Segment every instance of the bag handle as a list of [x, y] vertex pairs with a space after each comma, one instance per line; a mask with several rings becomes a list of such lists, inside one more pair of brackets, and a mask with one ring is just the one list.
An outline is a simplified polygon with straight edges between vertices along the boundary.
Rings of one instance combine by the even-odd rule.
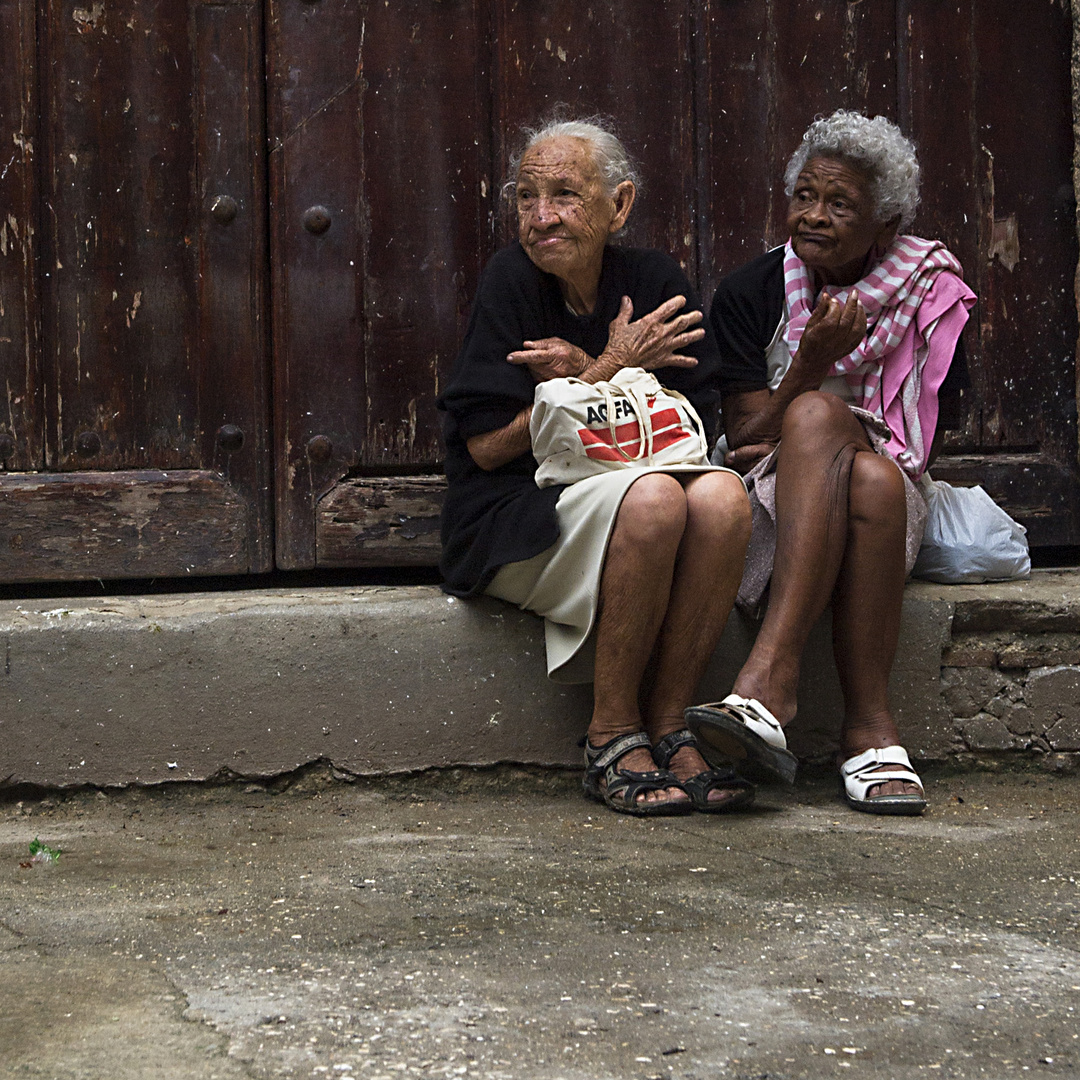
[[[652, 465], [654, 461], [654, 434], [647, 396], [636, 382], [631, 382], [621, 386], [624, 393], [632, 402], [637, 413], [639, 430], [645, 432], [646, 438], [642, 440], [642, 451], [647, 446], [648, 465]], [[635, 460], [639, 460], [646, 455], [643, 451]]]
[[635, 456], [625, 452], [620, 445], [616, 430], [616, 412], [614, 395], [610, 383], [606, 381], [602, 381], [596, 385], [604, 397], [608, 426], [614, 448], [625, 461], [632, 462], [640, 461], [646, 455], [646, 443], [649, 462], [652, 463], [653, 447], [653, 434], [647, 410], [643, 413], [630, 386], [620, 387], [626, 397], [631, 400], [636, 407], [636, 414], [635, 418], [638, 428], [639, 451]]

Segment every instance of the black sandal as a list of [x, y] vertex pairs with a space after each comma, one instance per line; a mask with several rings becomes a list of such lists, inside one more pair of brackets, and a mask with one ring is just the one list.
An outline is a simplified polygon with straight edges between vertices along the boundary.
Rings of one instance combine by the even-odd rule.
[[694, 805], [691, 800], [647, 801], [637, 802], [639, 795], [674, 787], [682, 789], [684, 785], [668, 770], [640, 772], [617, 768], [618, 759], [638, 747], [650, 748], [650, 740], [644, 732], [618, 736], [599, 747], [593, 747], [586, 738], [585, 757], [586, 770], [582, 787], [586, 797], [603, 803], [616, 812], [640, 816], [669, 816], [686, 814], [693, 811]]
[[[755, 787], [729, 767], [719, 768], [714, 767], [697, 774], [689, 779], [676, 781], [690, 797], [694, 810], [706, 813], [720, 813], [748, 805], [754, 799]], [[696, 737], [689, 729], [683, 729], [664, 736], [652, 749], [654, 760], [661, 769], [669, 769], [671, 760], [680, 749], [689, 746], [700, 751]], [[713, 790], [725, 790], [735, 792], [729, 799], [709, 802], [708, 796]]]

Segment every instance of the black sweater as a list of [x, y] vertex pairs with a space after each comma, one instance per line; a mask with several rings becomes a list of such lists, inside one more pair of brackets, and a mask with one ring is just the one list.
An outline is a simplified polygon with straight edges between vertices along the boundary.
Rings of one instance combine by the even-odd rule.
[[[477, 467], [465, 445], [469, 438], [503, 427], [533, 401], [535, 382], [527, 368], [507, 363], [507, 354], [521, 349], [524, 341], [561, 337], [596, 358], [607, 346], [610, 322], [616, 317], [624, 294], [633, 300], [635, 320], [676, 294], [687, 296], [687, 310], [702, 308], [699, 299], [675, 260], [654, 250], [606, 247], [595, 312], [579, 317], [566, 306], [556, 278], [537, 269], [517, 242], [497, 252], [484, 269], [466, 335], [448, 386], [437, 403], [445, 413], [446, 471], [449, 485], [442, 516], [443, 556], [440, 564], [446, 592], [463, 597], [481, 593], [501, 566], [535, 556], [554, 544], [560, 535], [554, 508], [563, 486], [537, 488], [534, 479], [537, 463], [530, 452], [490, 472]], [[695, 369], [662, 369], [654, 373], [665, 386], [686, 394], [702, 418], [710, 443], [715, 435], [718, 400], [719, 356], [711, 330], [706, 326], [706, 338], [683, 351], [700, 361]]]

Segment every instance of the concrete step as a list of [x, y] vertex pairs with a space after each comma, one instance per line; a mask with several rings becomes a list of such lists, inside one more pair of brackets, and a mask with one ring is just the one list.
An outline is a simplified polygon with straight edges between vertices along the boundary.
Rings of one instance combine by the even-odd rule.
[[[232, 776], [265, 778], [320, 760], [347, 774], [380, 774], [454, 765], [486, 765], [503, 762], [577, 767], [591, 699], [590, 687], [564, 687], [546, 680], [541, 621], [498, 601], [460, 602], [429, 586], [289, 589], [96, 599], [0, 601], [0, 783], [53, 786], [142, 784]], [[908, 584], [900, 645], [892, 677], [893, 703], [905, 743], [914, 758], [941, 760], [960, 754], [1027, 752], [1058, 768], [1074, 768], [1080, 747], [1080, 572], [1035, 572], [1029, 582], [974, 586]], [[811, 637], [803, 667], [799, 716], [789, 732], [794, 751], [805, 759], [831, 755], [842, 711], [826, 615]], [[726, 694], [753, 640], [755, 625], [733, 614], [700, 693], [704, 701]]]

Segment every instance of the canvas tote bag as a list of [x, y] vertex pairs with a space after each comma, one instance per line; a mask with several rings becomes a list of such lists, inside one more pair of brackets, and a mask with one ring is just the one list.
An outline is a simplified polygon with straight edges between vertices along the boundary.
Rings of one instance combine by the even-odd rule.
[[703, 425], [694, 408], [681, 393], [663, 388], [653, 374], [641, 368], [622, 368], [610, 381], [592, 384], [573, 378], [559, 378], [537, 384], [530, 427], [534, 455], [539, 465], [535, 478], [538, 487], [572, 483], [606, 471], [668, 465], [708, 466], [707, 449]]

